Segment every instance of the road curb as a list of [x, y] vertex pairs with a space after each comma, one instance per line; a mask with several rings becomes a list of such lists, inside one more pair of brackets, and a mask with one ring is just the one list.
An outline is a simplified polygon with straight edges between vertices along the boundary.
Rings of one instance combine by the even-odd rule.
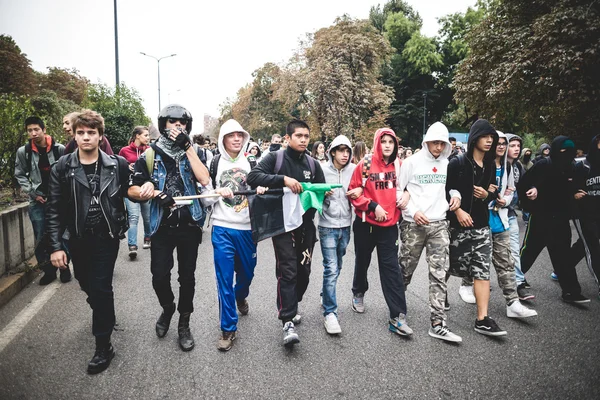
[[34, 258], [24, 264], [28, 267], [27, 271], [1, 277], [0, 278], [0, 308], [6, 304], [42, 272], [37, 269], [31, 269], [32, 261], [35, 266], [35, 258]]

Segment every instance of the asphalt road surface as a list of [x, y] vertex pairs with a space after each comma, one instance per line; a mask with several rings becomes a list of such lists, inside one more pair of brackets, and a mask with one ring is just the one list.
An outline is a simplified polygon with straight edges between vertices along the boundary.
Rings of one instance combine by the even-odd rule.
[[[594, 283], [583, 261], [577, 267], [584, 294], [593, 298], [589, 305], [580, 307], [562, 303], [558, 283], [550, 281], [551, 265], [545, 250], [527, 276], [537, 297], [532, 303], [540, 316], [521, 321], [507, 318], [505, 304], [493, 273], [490, 314], [509, 335], [499, 340], [474, 333], [475, 306], [463, 303], [458, 296], [459, 279], [452, 278], [449, 285], [449, 327], [463, 338], [463, 344], [455, 345], [428, 337], [429, 318], [426, 265], [423, 258], [407, 291], [409, 323], [416, 333], [408, 340], [388, 331], [386, 306], [381, 291], [375, 255], [369, 271], [370, 288], [365, 297], [366, 313], [357, 315], [350, 308], [354, 252], [350, 244], [338, 285], [339, 316], [343, 333], [336, 337], [326, 335], [319, 299], [322, 271], [320, 246], [316, 244], [310, 285], [300, 308], [303, 320], [298, 329], [301, 342], [291, 350], [283, 348], [281, 324], [276, 318], [274, 256], [270, 240], [259, 244], [257, 272], [249, 296], [250, 314], [240, 318], [237, 339], [232, 350], [224, 354], [215, 348], [219, 335], [218, 305], [210, 239], [205, 233], [205, 242], [201, 245], [196, 276], [195, 311], [190, 322], [197, 346], [189, 353], [182, 352], [177, 345], [176, 315], [166, 338], [158, 339], [153, 331], [160, 309], [150, 282], [150, 250], [140, 250], [137, 261], [128, 261], [126, 240], [122, 241], [114, 279], [116, 311], [119, 328], [112, 338], [117, 354], [109, 369], [99, 375], [87, 376], [86, 368], [94, 350], [94, 339], [91, 333], [91, 312], [76, 281], [42, 287], [33, 282], [0, 311], [0, 399], [86, 399], [315, 398], [362, 398], [469, 399], [473, 398], [558, 399], [600, 399], [598, 372], [600, 368], [600, 303]], [[177, 287], [175, 272], [172, 286]]]

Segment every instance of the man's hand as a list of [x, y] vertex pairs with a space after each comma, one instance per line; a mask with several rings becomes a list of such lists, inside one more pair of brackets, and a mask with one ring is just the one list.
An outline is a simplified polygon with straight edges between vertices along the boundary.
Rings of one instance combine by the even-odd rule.
[[50, 257], [50, 260], [53, 266], [61, 269], [65, 269], [68, 268], [67, 263], [67, 257], [65, 251], [61, 250], [52, 253]]
[[461, 198], [457, 197], [451, 197], [449, 204], [449, 210], [451, 211], [455, 211], [460, 207], [461, 203]]
[[158, 192], [155, 197], [156, 198], [159, 205], [164, 208], [169, 208], [175, 205], [175, 201], [172, 196], [164, 192]]
[[[478, 186], [474, 186], [474, 196], [479, 199], [486, 199], [488, 196], [488, 191], [483, 188]], [[493, 186], [495, 185], [490, 185], [490, 187]]]
[[416, 224], [419, 225], [429, 225], [430, 222], [429, 221], [425, 215], [421, 211], [417, 211], [414, 216], [413, 218]]
[[583, 198], [583, 197], [587, 195], [587, 192], [583, 191], [584, 190], [579, 190], [574, 196], [575, 200], [579, 200]]
[[360, 197], [363, 193], [363, 188], [359, 186], [351, 190], [348, 190], [346, 194], [347, 197], [354, 200]]
[[537, 197], [538, 193], [537, 188], [530, 188], [526, 193], [526, 195], [529, 200], [535, 200]]
[[379, 205], [378, 204], [375, 210], [375, 220], [379, 222], [383, 222], [387, 220], [388, 213]]
[[183, 132], [176, 129], [171, 129], [171, 132], [169, 136], [182, 150], [187, 151], [192, 145], [191, 140], [188, 134]]
[[503, 198], [499, 198], [496, 200], [496, 204], [500, 207], [505, 207], [506, 204], [506, 200]]
[[504, 193], [504, 196], [507, 196], [515, 192], [515, 188], [513, 187], [507, 187]]
[[498, 190], [498, 186], [494, 184], [490, 184], [488, 188], [488, 191], [493, 193], [497, 191]]
[[36, 201], [42, 204], [45, 204], [47, 200], [42, 196], [37, 195], [35, 199], [35, 201]]
[[300, 193], [304, 190], [303, 189], [301, 185], [296, 179], [286, 176], [284, 178], [284, 185], [289, 188], [292, 192], [296, 194]]
[[459, 208], [455, 213], [458, 221], [462, 228], [463, 227], [472, 227], [473, 225], [473, 221], [471, 217], [468, 213], [463, 210]]
[[334, 193], [334, 191], [332, 190], [325, 192], [325, 196], [328, 197], [333, 195]]
[[232, 190], [228, 187], [221, 187], [217, 189], [216, 188], [215, 192], [220, 195], [224, 198], [233, 198], [234, 195]]
[[152, 182], [145, 182], [140, 188], [139, 197], [140, 195], [141, 200], [148, 200], [154, 197], [155, 193], [155, 191], [154, 186]]
[[396, 204], [397, 208], [404, 209], [407, 207], [410, 197], [410, 196], [409, 192], [405, 190], [402, 195], [400, 199], [397, 200]]
[[257, 194], [260, 195], [264, 194], [265, 192], [269, 190], [269, 188], [267, 187], [258, 186], [256, 189]]

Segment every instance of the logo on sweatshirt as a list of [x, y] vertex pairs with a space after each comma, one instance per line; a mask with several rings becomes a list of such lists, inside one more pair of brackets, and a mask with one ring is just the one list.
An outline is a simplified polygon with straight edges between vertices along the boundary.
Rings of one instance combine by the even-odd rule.
[[311, 172], [309, 171], [303, 171], [305, 179], [308, 180], [310, 180], [311, 176]]
[[415, 177], [416, 181], [420, 184], [445, 184], [446, 182], [446, 178], [447, 178], [445, 174], [424, 174], [420, 175], [416, 175]]
[[396, 186], [396, 175], [395, 171], [386, 172], [374, 173], [369, 174], [369, 180], [374, 182], [375, 189], [378, 190], [394, 189]]
[[436, 167], [433, 167], [432, 171], [435, 173], [437, 173], [437, 171], [438, 171]]

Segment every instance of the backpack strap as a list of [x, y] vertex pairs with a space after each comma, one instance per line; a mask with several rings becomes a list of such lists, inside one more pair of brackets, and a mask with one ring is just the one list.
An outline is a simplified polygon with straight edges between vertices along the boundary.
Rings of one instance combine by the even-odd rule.
[[32, 152], [32, 148], [31, 141], [29, 141], [25, 146], [26, 166], [26, 171], [25, 173], [27, 177], [29, 177], [31, 170]]
[[155, 152], [154, 148], [151, 147], [153, 146], [149, 146], [147, 150], [146, 148], [145, 155], [146, 167], [151, 178], [153, 174], [154, 164], [154, 160]]
[[315, 165], [315, 161], [313, 157], [309, 155], [306, 155], [306, 156], [308, 160], [309, 168], [311, 172], [311, 175], [314, 179], [315, 175], [316, 168]]
[[278, 174], [282, 167], [284, 158], [284, 150], [281, 150], [281, 149], [276, 152], [276, 162], [274, 172], [276, 174]]
[[222, 154], [218, 154], [213, 157], [209, 170], [209, 172], [213, 188], [214, 189], [216, 189], [216, 177], [218, 169], [218, 164], [220, 160]]
[[366, 154], [363, 159], [362, 174], [362, 187], [364, 188], [369, 177], [372, 163], [372, 154]]

